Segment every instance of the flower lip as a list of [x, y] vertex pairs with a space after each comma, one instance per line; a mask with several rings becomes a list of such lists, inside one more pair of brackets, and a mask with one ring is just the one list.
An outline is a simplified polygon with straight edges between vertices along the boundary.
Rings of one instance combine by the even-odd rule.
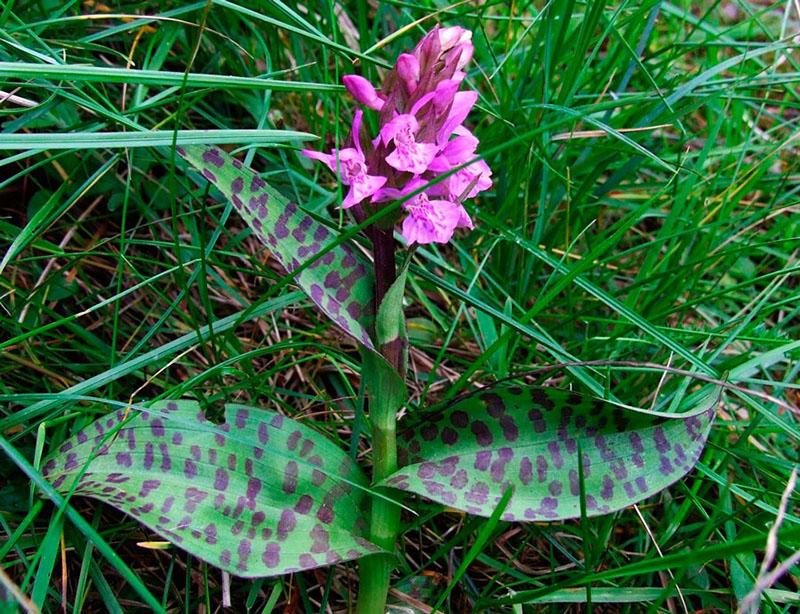
[[386, 158], [386, 162], [395, 169], [404, 172], [410, 172], [416, 175], [423, 174], [438, 152], [438, 148], [434, 143], [416, 142], [416, 133], [419, 128], [419, 124], [416, 118], [410, 114], [401, 114], [386, 124], [381, 130], [381, 138], [385, 146], [394, 143], [395, 149]]

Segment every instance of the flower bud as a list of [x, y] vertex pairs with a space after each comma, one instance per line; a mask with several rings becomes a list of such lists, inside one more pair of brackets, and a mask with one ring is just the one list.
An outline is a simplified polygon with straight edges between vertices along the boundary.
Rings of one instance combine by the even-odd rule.
[[415, 56], [405, 53], [400, 55], [397, 61], [397, 69], [399, 77], [404, 81], [409, 91], [413, 93], [419, 80], [420, 72], [420, 67], [418, 59]]
[[450, 65], [455, 61], [456, 71], [460, 71], [472, 58], [474, 47], [470, 40], [461, 42], [448, 52], [446, 59], [446, 64]]
[[356, 75], [345, 75], [343, 79], [345, 87], [358, 102], [374, 110], [380, 110], [383, 106], [383, 100], [379, 97], [377, 92], [373, 85], [363, 77]]
[[472, 33], [469, 31], [457, 26], [438, 29], [438, 35], [440, 46], [442, 52], [446, 51], [462, 43], [468, 43], [471, 39]]

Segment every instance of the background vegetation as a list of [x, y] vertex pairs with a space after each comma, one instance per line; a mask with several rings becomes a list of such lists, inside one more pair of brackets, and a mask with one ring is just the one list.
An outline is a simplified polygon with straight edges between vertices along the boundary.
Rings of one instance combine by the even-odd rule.
[[[354, 101], [338, 85], [342, 74], [358, 71], [371, 78], [436, 22], [470, 28], [477, 49], [468, 80], [482, 95], [470, 120], [494, 173], [495, 187], [471, 207], [477, 227], [445, 247], [417, 250], [407, 295], [415, 391], [411, 408], [544, 365], [584, 361], [626, 361], [668, 366], [737, 385], [725, 394], [705, 453], [690, 477], [643, 505], [583, 523], [499, 524], [486, 534], [485, 523], [419, 500], [420, 515], [404, 517], [403, 559], [393, 597], [410, 608], [410, 594], [429, 604], [446, 592], [450, 612], [729, 612], [756, 587], [765, 545], [798, 456], [798, 277], [800, 168], [797, 161], [800, 6], [794, 1], [442, 2], [438, 0], [283, 3], [277, 1], [192, 3], [0, 1], [0, 325], [0, 434], [33, 463], [115, 402], [184, 396], [199, 399], [213, 412], [224, 400], [274, 407], [327, 433], [359, 456], [370, 447], [359, 413], [357, 348], [318, 315], [226, 204], [208, 198], [208, 186], [163, 144], [146, 148], [149, 130], [218, 128], [273, 185], [311, 211], [338, 219], [337, 187], [330, 174], [299, 156], [297, 143], [268, 148], [235, 130], [280, 128], [314, 133], [332, 147], [349, 126]], [[45, 612], [146, 612], [131, 585], [140, 580], [172, 612], [219, 612], [223, 590], [221, 575], [173, 548], [149, 543], [155, 537], [115, 510], [77, 498], [71, 502], [95, 530], [89, 540], [41, 498], [9, 454], [0, 455], [0, 560], [7, 576]], [[236, 612], [345, 612], [351, 599], [353, 564], [278, 578], [230, 582]], [[669, 412], [674, 395], [693, 381], [662, 369], [583, 365], [524, 375], [525, 380], [614, 395], [632, 405]], [[762, 612], [796, 612], [800, 583], [797, 566], [762, 594]], [[798, 494], [788, 496], [775, 560], [782, 561], [798, 549]], [[259, 81], [267, 74], [285, 82], [279, 91]], [[100, 555], [101, 542], [109, 543], [119, 558]]]

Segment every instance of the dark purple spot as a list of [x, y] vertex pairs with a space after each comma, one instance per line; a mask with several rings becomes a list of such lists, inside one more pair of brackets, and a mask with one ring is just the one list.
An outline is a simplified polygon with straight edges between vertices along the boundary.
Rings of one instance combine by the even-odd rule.
[[295, 461], [289, 461], [286, 466], [284, 473], [283, 485], [282, 487], [284, 492], [288, 494], [292, 494], [295, 492], [298, 482], [297, 477], [298, 473], [297, 464]]
[[600, 497], [607, 501], [613, 499], [614, 482], [609, 475], [604, 475], [602, 481], [602, 488], [600, 492]]
[[299, 564], [302, 569], [310, 569], [316, 567], [317, 565], [316, 561], [312, 555], [304, 553], [299, 556]]
[[216, 148], [210, 148], [203, 153], [202, 156], [203, 161], [209, 164], [213, 165], [217, 168], [221, 168], [224, 166], [225, 162], [224, 158], [220, 155], [220, 151]]
[[309, 513], [313, 504], [313, 500], [311, 496], [304, 494], [298, 500], [294, 507], [294, 509], [297, 513], [304, 514], [304, 515]]
[[653, 433], [653, 437], [657, 451], [662, 454], [670, 450], [671, 447], [667, 439], [662, 427], [659, 426], [654, 429]]
[[449, 427], [444, 427], [441, 433], [441, 439], [444, 444], [450, 446], [454, 445], [458, 440], [458, 436], [457, 432], [453, 429]]
[[224, 469], [219, 466], [216, 470], [215, 474], [214, 489], [224, 491], [228, 487], [229, 479], [228, 472]]
[[530, 458], [526, 456], [521, 459], [520, 463], [519, 474], [519, 478], [523, 485], [527, 485], [530, 484], [533, 478], [532, 471], [532, 464]]
[[450, 417], [450, 420], [453, 425], [458, 428], [463, 428], [467, 426], [469, 419], [467, 413], [461, 410], [454, 410]]
[[487, 470], [489, 468], [492, 452], [490, 451], [478, 451], [475, 458], [474, 467], [476, 470], [483, 471]]
[[262, 561], [267, 568], [272, 569], [278, 566], [280, 562], [280, 545], [276, 542], [271, 542], [267, 544], [262, 556]]
[[277, 528], [277, 537], [278, 541], [282, 541], [286, 540], [290, 532], [294, 530], [297, 524], [294, 512], [285, 508], [282, 512]]
[[482, 446], [487, 446], [491, 445], [493, 441], [493, 437], [487, 426], [483, 421], [476, 420], [471, 423], [471, 432], [475, 435], [477, 443]]
[[555, 441], [549, 441], [547, 448], [552, 460], [553, 464], [556, 469], [561, 469], [563, 465], [563, 459], [561, 455], [561, 449], [559, 444]]
[[500, 425], [505, 439], [509, 442], [514, 442], [518, 438], [519, 432], [513, 417], [509, 415], [502, 415], [499, 420]]
[[462, 489], [468, 482], [468, 475], [466, 469], [459, 469], [455, 474], [450, 481], [450, 486], [455, 489]]
[[546, 458], [542, 455], [537, 455], [537, 478], [539, 483], [544, 483], [547, 478], [548, 468], [548, 464]]
[[217, 544], [217, 528], [215, 524], [211, 523], [204, 528], [205, 539], [208, 544], [213, 545]]
[[417, 473], [419, 478], [423, 479], [427, 479], [433, 477], [436, 472], [436, 465], [430, 462], [425, 462], [420, 465]]
[[197, 473], [197, 467], [194, 462], [190, 459], [186, 459], [184, 466], [184, 475], [186, 479], [192, 479], [196, 477]]

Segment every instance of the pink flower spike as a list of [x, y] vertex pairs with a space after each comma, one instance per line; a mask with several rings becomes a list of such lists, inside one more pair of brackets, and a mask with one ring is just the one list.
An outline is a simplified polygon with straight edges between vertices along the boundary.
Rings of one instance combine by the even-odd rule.
[[437, 154], [438, 148], [434, 143], [418, 143], [415, 138], [419, 125], [415, 117], [410, 114], [400, 114], [381, 128], [381, 138], [384, 144], [388, 146], [390, 142], [394, 142], [395, 150], [386, 157], [386, 162], [391, 166], [399, 171], [420, 174], [424, 172]]
[[445, 200], [429, 200], [426, 194], [422, 193], [416, 196], [403, 205], [409, 215], [403, 221], [401, 233], [409, 245], [416, 243], [423, 244], [448, 242], [451, 238], [455, 229], [466, 222], [471, 226], [471, 222], [461, 206], [455, 203]]
[[384, 102], [379, 96], [374, 86], [366, 79], [358, 75], [347, 75], [343, 77], [343, 82], [346, 88], [358, 102], [374, 110], [380, 110], [383, 106]]

